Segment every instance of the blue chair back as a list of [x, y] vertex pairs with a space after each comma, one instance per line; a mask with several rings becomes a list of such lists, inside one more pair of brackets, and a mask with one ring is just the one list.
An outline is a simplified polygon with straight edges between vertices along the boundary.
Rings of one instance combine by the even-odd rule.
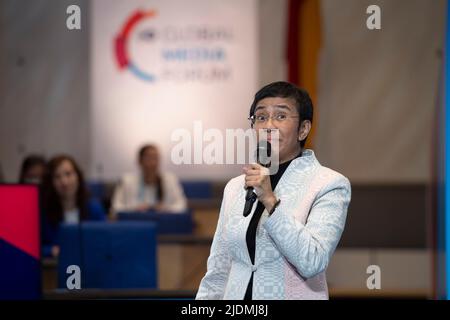
[[193, 232], [194, 226], [192, 214], [192, 210], [189, 209], [182, 213], [172, 213], [158, 212], [150, 211], [145, 213], [139, 212], [122, 212], [118, 213], [118, 220], [123, 222], [128, 221], [150, 221], [156, 223], [157, 232], [159, 235], [176, 234], [192, 234]]
[[70, 275], [65, 272], [70, 265], [78, 265], [81, 270], [81, 288], [104, 288], [108, 289], [133, 288], [157, 288], [157, 244], [155, 224], [150, 222], [133, 222], [119, 223], [97, 222], [84, 222], [78, 225], [70, 224], [62, 224], [59, 232], [60, 252], [58, 264], [58, 284], [60, 288], [66, 288], [66, 281]]
[[86, 184], [86, 186], [91, 196], [100, 200], [103, 200], [106, 196], [106, 192], [105, 185], [103, 182], [97, 181], [88, 181]]
[[181, 184], [183, 188], [185, 194], [188, 199], [211, 199], [212, 197], [212, 186], [211, 182], [207, 181], [182, 181]]

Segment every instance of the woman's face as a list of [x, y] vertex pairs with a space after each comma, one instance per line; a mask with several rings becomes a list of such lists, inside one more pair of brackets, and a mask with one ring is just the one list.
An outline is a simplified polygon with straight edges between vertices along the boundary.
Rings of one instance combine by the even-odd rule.
[[70, 161], [64, 160], [56, 169], [53, 178], [53, 183], [55, 188], [57, 192], [60, 197], [66, 199], [70, 199], [75, 197], [79, 186], [79, 179], [74, 167]]
[[144, 174], [153, 174], [157, 172], [158, 171], [159, 163], [159, 155], [158, 150], [157, 150], [153, 148], [147, 148], [142, 156], [140, 160], [140, 165]]
[[[269, 97], [259, 101], [255, 109], [255, 116], [260, 119], [264, 116], [273, 117], [264, 122], [255, 121], [253, 127], [257, 132], [258, 141], [259, 139], [260, 129], [277, 129], [279, 136], [279, 159], [280, 163], [284, 162], [296, 156], [300, 151], [299, 139], [304, 139], [310, 130], [308, 128], [305, 136], [305, 128], [302, 127], [299, 131], [299, 115], [296, 108], [294, 100], [289, 98], [273, 97]], [[271, 140], [270, 134], [268, 134], [266, 139]], [[285, 119], [281, 121], [276, 119]]]

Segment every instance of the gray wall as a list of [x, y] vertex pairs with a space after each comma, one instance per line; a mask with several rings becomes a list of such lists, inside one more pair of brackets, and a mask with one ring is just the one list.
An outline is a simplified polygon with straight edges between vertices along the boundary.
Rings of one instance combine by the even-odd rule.
[[[323, 163], [347, 175], [355, 183], [423, 183], [429, 180], [431, 168], [432, 121], [437, 98], [439, 74], [442, 67], [439, 52], [443, 49], [446, 1], [440, 0], [429, 1], [423, 0], [322, 0], [323, 28], [323, 46], [319, 86], [317, 152]], [[371, 4], [378, 4], [381, 9], [381, 30], [367, 30], [365, 9]]]
[[[74, 155], [84, 168], [89, 164], [89, 83], [88, 36], [87, 1], [23, 0], [0, 0], [0, 159], [5, 177], [9, 181], [16, 181], [20, 163], [27, 153], [38, 153], [50, 156], [55, 153], [66, 152]], [[66, 27], [66, 8], [71, 4], [78, 4], [82, 10], [82, 31], [69, 31]]]

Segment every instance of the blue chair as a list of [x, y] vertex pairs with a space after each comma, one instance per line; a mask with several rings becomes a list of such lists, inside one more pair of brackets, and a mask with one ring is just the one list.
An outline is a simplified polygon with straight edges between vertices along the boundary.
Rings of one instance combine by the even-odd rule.
[[70, 274], [65, 273], [69, 265], [78, 265], [81, 270], [81, 288], [107, 288], [112, 289], [131, 288], [157, 288], [157, 249], [156, 228], [153, 222], [133, 222], [119, 223], [97, 222], [84, 222], [78, 225], [70, 224], [62, 224], [59, 232], [60, 254], [58, 264], [58, 284], [60, 288], [66, 288], [66, 282]]
[[118, 213], [118, 220], [123, 222], [126, 221], [150, 221], [155, 223], [156, 225], [158, 235], [175, 234], [192, 234], [193, 232], [194, 224], [191, 209], [187, 209], [184, 213], [169, 213], [150, 211], [145, 213], [139, 212], [122, 212]]
[[97, 181], [88, 181], [86, 184], [86, 186], [91, 196], [96, 198], [100, 200], [103, 200], [106, 196], [106, 190], [105, 185], [103, 182]]
[[212, 197], [212, 186], [211, 182], [207, 181], [182, 181], [181, 184], [183, 188], [185, 194], [188, 199], [211, 199]]

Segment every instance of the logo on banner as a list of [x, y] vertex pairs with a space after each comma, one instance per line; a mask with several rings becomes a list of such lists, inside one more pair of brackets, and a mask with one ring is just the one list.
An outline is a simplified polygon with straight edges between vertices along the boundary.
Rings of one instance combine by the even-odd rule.
[[137, 10], [126, 19], [115, 39], [115, 56], [119, 70], [127, 70], [141, 80], [152, 82], [156, 80], [161, 81], [178, 83], [183, 82], [193, 82], [210, 83], [228, 81], [232, 75], [232, 68], [229, 62], [229, 54], [233, 44], [233, 33], [228, 25], [218, 25], [213, 22], [199, 22], [195, 24], [168, 17], [163, 17], [154, 10]]
[[134, 75], [143, 80], [148, 81], [153, 81], [156, 77], [152, 74], [142, 70], [131, 60], [129, 55], [127, 43], [132, 32], [135, 28], [138, 23], [145, 19], [152, 18], [156, 16], [156, 12], [153, 10], [147, 12], [138, 10], [132, 15], [127, 19], [115, 41], [115, 50], [117, 62], [119, 66], [119, 69], [127, 69], [131, 71]]

